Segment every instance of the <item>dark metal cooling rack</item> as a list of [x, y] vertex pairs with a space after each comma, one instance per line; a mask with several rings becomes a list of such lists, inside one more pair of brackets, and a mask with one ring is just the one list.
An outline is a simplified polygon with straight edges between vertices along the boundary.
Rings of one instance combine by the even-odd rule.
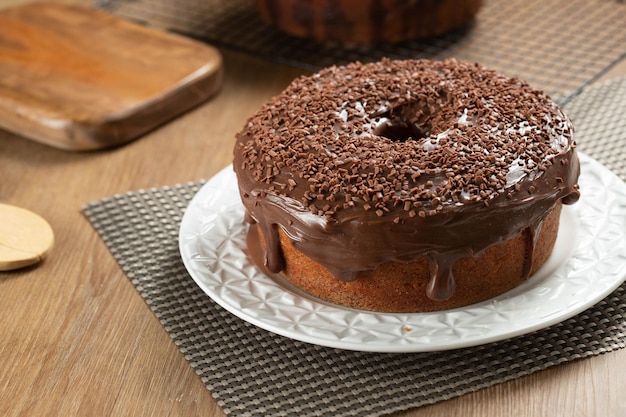
[[259, 20], [252, 0], [98, 0], [96, 7], [128, 19], [202, 40], [220, 47], [226, 47], [313, 71], [332, 64], [343, 64], [354, 60], [371, 61], [384, 57], [397, 58], [423, 58], [440, 59], [449, 57], [481, 63], [510, 76], [519, 76], [537, 88], [543, 89], [561, 103], [566, 102], [584, 87], [626, 55], [626, 3], [615, 0], [488, 0], [473, 24], [465, 30], [423, 41], [413, 41], [396, 44], [381, 44], [374, 47], [343, 47], [339, 45], [322, 44], [285, 35]]

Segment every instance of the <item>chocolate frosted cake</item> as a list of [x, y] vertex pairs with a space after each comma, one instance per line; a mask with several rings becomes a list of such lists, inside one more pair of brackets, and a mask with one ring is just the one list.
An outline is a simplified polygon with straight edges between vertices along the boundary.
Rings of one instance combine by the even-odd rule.
[[577, 201], [579, 168], [571, 122], [550, 98], [517, 79], [504, 77], [479, 65], [455, 61], [385, 60], [375, 63], [332, 67], [294, 81], [285, 91], [267, 102], [238, 133], [234, 154], [234, 168], [251, 228], [264, 251], [263, 263], [271, 272], [280, 273], [301, 289], [324, 300], [359, 309], [396, 312], [432, 311], [457, 307], [489, 299], [519, 285], [544, 263], [552, 251], [558, 230], [561, 205]]
[[452, 30], [463, 28], [471, 22], [482, 6], [483, 0], [300, 0], [256, 0], [257, 9], [261, 18], [284, 32], [294, 36], [308, 38], [318, 41], [335, 41], [343, 43], [358, 43], [395, 42], [441, 35]]

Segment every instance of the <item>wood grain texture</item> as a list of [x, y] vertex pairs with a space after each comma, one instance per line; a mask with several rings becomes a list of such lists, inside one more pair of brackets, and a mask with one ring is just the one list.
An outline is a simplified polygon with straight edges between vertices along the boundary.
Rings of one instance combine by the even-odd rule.
[[34, 3], [0, 11], [0, 126], [52, 146], [74, 150], [89, 150], [115, 146], [130, 141], [211, 97], [220, 87], [222, 76], [222, 63], [220, 53], [212, 47], [175, 35], [143, 27], [94, 9], [77, 5]]
[[[235, 133], [264, 100], [281, 91], [300, 71], [223, 50], [225, 74], [222, 92], [211, 100], [149, 134], [146, 138], [114, 149], [86, 153], [66, 152], [0, 130], [0, 202], [19, 206], [37, 212], [49, 221], [55, 231], [55, 244], [47, 259], [34, 268], [0, 273], [0, 415], [10, 417], [95, 416], [224, 417], [224, 414], [151, 311], [138, 294], [80, 211], [83, 203], [125, 191], [182, 183], [212, 176], [231, 161]], [[394, 417], [463, 417], [540, 416], [616, 417], [626, 415], [626, 398], [622, 392], [626, 382], [626, 348], [612, 353], [569, 363], [433, 405], [394, 414]], [[613, 76], [626, 75], [626, 65], [613, 71]]]

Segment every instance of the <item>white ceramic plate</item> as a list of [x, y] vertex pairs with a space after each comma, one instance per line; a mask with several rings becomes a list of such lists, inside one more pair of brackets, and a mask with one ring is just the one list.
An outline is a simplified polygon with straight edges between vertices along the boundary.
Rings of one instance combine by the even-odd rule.
[[232, 167], [227, 167], [206, 183], [192, 200], [184, 215], [180, 230], [180, 250], [185, 266], [195, 281], [214, 301], [233, 314], [259, 327], [297, 340], [325, 346], [352, 350], [386, 352], [411, 352], [444, 350], [478, 345], [528, 333], [565, 320], [593, 305], [615, 290], [626, 279], [626, 184], [598, 162], [581, 154], [581, 198], [577, 204], [564, 207], [561, 228], [554, 253], [542, 269], [521, 286], [492, 300], [453, 310], [431, 313], [400, 314], [380, 313], [349, 309], [323, 302], [296, 289], [282, 280], [265, 275], [249, 261], [246, 246], [247, 226]]

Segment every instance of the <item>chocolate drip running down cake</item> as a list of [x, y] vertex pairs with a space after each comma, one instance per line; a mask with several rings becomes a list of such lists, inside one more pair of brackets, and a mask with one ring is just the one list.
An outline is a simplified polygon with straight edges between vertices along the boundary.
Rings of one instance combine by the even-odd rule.
[[483, 0], [262, 0], [256, 0], [257, 9], [261, 18], [286, 33], [294, 36], [308, 38], [318, 41], [335, 41], [343, 43], [357, 43], [364, 44], [380, 42], [395, 42], [441, 35], [450, 31], [463, 28], [471, 22], [482, 6]]
[[571, 122], [549, 97], [518, 79], [505, 77], [479, 65], [452, 60], [440, 61], [414, 60], [382, 62], [332, 67], [296, 80], [253, 115], [237, 135], [233, 165], [251, 229], [264, 251], [262, 263], [270, 272], [280, 273], [303, 291], [327, 301], [354, 308], [390, 312], [413, 312], [449, 309], [489, 299], [518, 286], [547, 261], [557, 237], [561, 205], [577, 202], [579, 166]]

